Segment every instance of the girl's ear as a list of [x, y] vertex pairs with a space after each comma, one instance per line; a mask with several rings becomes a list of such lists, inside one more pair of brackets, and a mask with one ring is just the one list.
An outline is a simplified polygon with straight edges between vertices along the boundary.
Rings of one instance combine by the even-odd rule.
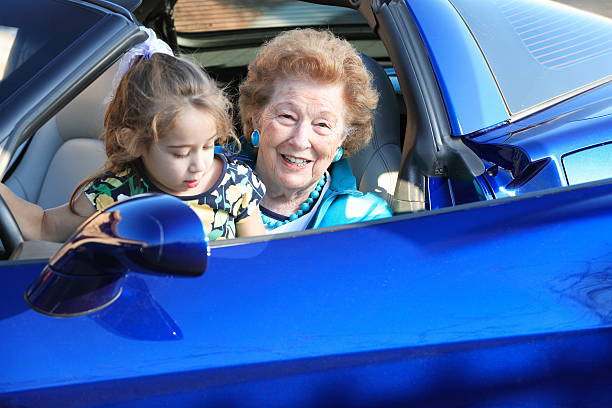
[[140, 158], [144, 153], [144, 147], [137, 141], [137, 137], [136, 133], [131, 129], [127, 128], [123, 128], [118, 131], [117, 136], [117, 142], [121, 148], [127, 152], [131, 156], [135, 158]]

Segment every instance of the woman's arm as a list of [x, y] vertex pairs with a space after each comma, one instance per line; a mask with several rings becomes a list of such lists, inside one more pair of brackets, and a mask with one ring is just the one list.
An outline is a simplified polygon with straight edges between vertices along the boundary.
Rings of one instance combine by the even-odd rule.
[[265, 235], [266, 233], [260, 213], [258, 207], [252, 214], [246, 217], [240, 221], [236, 224], [237, 232], [237, 236], [240, 237], [248, 236]]
[[71, 211], [68, 204], [63, 205], [52, 209], [44, 210], [39, 206], [22, 199], [17, 196], [7, 187], [0, 182], [0, 193], [14, 216], [26, 240], [44, 240], [58, 242], [64, 242], [85, 219], [96, 211], [95, 207], [91, 204], [83, 194], [79, 196], [75, 203], [76, 214]]

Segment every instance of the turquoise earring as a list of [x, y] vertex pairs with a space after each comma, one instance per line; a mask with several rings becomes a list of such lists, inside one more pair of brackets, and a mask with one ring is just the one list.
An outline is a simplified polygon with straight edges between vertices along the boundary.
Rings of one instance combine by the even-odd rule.
[[344, 153], [344, 151], [342, 147], [339, 147], [332, 161], [333, 162], [338, 162], [342, 157]]
[[251, 143], [254, 148], [255, 148], [259, 147], [260, 137], [260, 132], [256, 129], [252, 131], [251, 136]]

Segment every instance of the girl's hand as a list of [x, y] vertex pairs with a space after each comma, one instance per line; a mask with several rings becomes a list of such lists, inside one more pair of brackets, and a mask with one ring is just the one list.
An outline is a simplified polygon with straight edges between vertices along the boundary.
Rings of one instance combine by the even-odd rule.
[[254, 213], [240, 221], [240, 222], [236, 224], [237, 232], [238, 237], [250, 236], [265, 235], [266, 233], [265, 228], [262, 221], [259, 209], [257, 209]]

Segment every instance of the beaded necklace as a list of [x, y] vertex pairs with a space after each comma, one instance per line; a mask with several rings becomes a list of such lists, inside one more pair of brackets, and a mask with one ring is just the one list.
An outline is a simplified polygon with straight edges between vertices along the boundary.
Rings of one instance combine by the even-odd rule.
[[326, 182], [326, 175], [324, 174], [318, 182], [314, 190], [310, 193], [308, 198], [300, 206], [298, 210], [290, 215], [287, 219], [283, 221], [277, 220], [266, 215], [261, 213], [262, 220], [267, 229], [274, 229], [292, 221], [296, 220], [300, 217], [308, 212], [319, 197], [321, 193], [322, 189]]

